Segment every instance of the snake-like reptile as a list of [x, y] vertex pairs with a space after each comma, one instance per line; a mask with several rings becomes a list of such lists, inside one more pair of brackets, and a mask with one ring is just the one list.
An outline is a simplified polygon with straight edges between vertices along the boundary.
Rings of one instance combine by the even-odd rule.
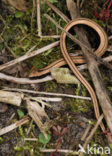
[[[30, 76], [32, 77], [35, 76], [40, 76], [49, 72], [50, 72], [50, 68], [55, 67], [59, 67], [67, 63], [72, 71], [75, 75], [87, 89], [91, 96], [93, 103], [95, 111], [96, 117], [98, 119], [100, 115], [98, 106], [98, 102], [94, 91], [90, 85], [82, 75], [79, 71], [75, 65], [79, 63], [79, 64], [84, 63], [86, 62], [83, 56], [70, 56], [68, 52], [67, 53], [66, 42], [66, 33], [64, 32], [62, 32], [60, 38], [60, 43], [61, 51], [63, 55], [64, 59], [60, 59], [52, 63], [41, 71], [39, 72], [32, 73]], [[75, 20], [73, 20], [68, 23], [65, 27], [64, 29], [68, 32], [72, 27], [80, 24], [81, 25], [86, 25], [94, 29], [98, 34], [100, 38], [100, 44], [98, 48], [98, 49], [93, 53], [99, 57], [101, 57], [105, 52], [107, 48], [108, 44], [108, 39], [106, 34], [102, 27], [95, 22], [87, 18], [78, 18]], [[103, 131], [105, 131], [105, 128], [102, 122], [101, 125], [100, 125]]]

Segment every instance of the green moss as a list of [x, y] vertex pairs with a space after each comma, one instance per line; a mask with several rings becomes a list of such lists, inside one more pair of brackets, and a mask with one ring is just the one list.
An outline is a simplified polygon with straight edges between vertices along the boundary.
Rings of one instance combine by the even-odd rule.
[[27, 137], [30, 138], [32, 138], [32, 131], [35, 131], [35, 125], [33, 124], [31, 128], [31, 133], [28, 134], [28, 136], [26, 136], [27, 131], [28, 133], [29, 126], [29, 122], [28, 124], [27, 122], [26, 127], [23, 128], [21, 125], [19, 128], [19, 132], [18, 130], [17, 136], [19, 135], [22, 137], [20, 138], [17, 137], [17, 143], [15, 147], [14, 146], [15, 156], [18, 156], [23, 155], [23, 156], [27, 155], [28, 152], [30, 156], [36, 156], [34, 155], [41, 156], [40, 149], [40, 148], [44, 146], [40, 143], [39, 144], [39, 140], [35, 141], [31, 142], [33, 141], [27, 141], [23, 140]]
[[51, 92], [56, 91], [57, 87], [57, 83], [54, 81], [50, 81], [46, 83], [46, 91]]
[[0, 137], [0, 145], [1, 145], [6, 141], [9, 139], [5, 137]]
[[27, 155], [28, 152], [30, 156], [36, 156], [34, 155], [38, 156], [42, 156], [42, 153], [41, 155], [40, 151], [38, 147], [40, 147], [40, 145], [37, 140], [37, 142], [30, 142], [26, 141], [28, 142], [18, 143], [20, 144], [16, 145], [14, 149], [16, 153], [15, 156], [17, 156], [24, 155], [22, 156]]
[[92, 103], [91, 103], [87, 101], [81, 100], [72, 99], [68, 99], [66, 102], [67, 105], [71, 105], [70, 106], [71, 111], [79, 113], [81, 112], [85, 113], [89, 111], [88, 110], [92, 107], [93, 107]]

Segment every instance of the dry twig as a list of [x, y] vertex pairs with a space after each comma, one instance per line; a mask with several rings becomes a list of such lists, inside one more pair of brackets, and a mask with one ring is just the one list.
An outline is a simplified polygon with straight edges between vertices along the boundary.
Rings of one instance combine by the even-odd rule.
[[53, 98], [49, 97], [51, 98], [47, 97], [28, 97], [24, 99], [29, 99], [34, 100], [40, 102], [40, 101], [53, 102], [61, 102], [63, 100], [60, 98]]
[[91, 125], [89, 124], [86, 129], [82, 137], [81, 138], [82, 141], [84, 141], [88, 133], [91, 128]]
[[33, 7], [31, 19], [31, 33], [33, 29], [33, 21], [35, 13], [36, 4], [35, 0], [33, 0]]
[[80, 4], [80, 8], [82, 8], [83, 5], [85, 0], [82, 0]]
[[[48, 19], [53, 23], [55, 23], [53, 24], [57, 26], [55, 27], [57, 27], [64, 32], [65, 32], [68, 37], [75, 42], [81, 46], [83, 46], [90, 51], [90, 48], [89, 48], [84, 44], [77, 39], [73, 37], [75, 36], [72, 35], [63, 28], [52, 18], [47, 14], [44, 14], [44, 16]], [[92, 51], [92, 50], [91, 49], [91, 51]]]
[[[58, 149], [58, 152], [62, 153], [66, 153], [76, 155], [78, 155], [77, 151], [70, 150], [64, 149]], [[48, 153], [54, 152], [57, 150], [55, 149], [42, 149], [39, 151], [46, 153], [47, 153], [50, 152]]]
[[[79, 71], [81, 71], [85, 69], [87, 69], [87, 64], [83, 64], [85, 65], [81, 65], [77, 66]], [[111, 62], [112, 60], [112, 56], [108, 56], [104, 58], [101, 58], [106, 62]], [[99, 63], [98, 65], [100, 65]]]
[[24, 138], [24, 141], [38, 141], [38, 139], [36, 138]]
[[28, 122], [29, 122], [29, 118], [27, 117], [23, 119], [19, 121], [18, 121], [15, 123], [11, 125], [4, 128], [0, 129], [0, 136], [9, 132], [24, 124]]
[[60, 35], [52, 35], [50, 36], [39, 36], [42, 38], [55, 38], [56, 39], [60, 38]]
[[42, 0], [54, 11], [67, 23], [71, 20], [66, 16], [57, 8], [52, 4], [47, 1], [49, 0]]
[[7, 74], [0, 73], [0, 79], [3, 80], [9, 81], [14, 83], [21, 84], [33, 84], [37, 83], [35, 84], [40, 83], [53, 80], [54, 79], [50, 76], [47, 76], [41, 79], [32, 80], [27, 78], [18, 78], [11, 76], [5, 75]]
[[38, 36], [41, 36], [42, 34], [41, 28], [42, 30], [41, 26], [41, 22], [40, 9], [40, 0], [37, 0], [37, 22], [38, 32]]
[[11, 92], [0, 90], [0, 102], [1, 102], [14, 105], [16, 106], [20, 106], [21, 102], [24, 97], [24, 94], [15, 92]]
[[14, 88], [10, 88], [4, 87], [4, 90], [8, 90], [20, 92], [24, 92], [28, 93], [37, 94], [49, 95], [54, 96], [66, 97], [73, 98], [77, 98], [85, 100], [91, 100], [91, 98], [90, 97], [86, 97], [78, 96], [67, 94], [54, 93], [46, 92], [42, 92], [30, 90], [22, 89]]
[[32, 119], [29, 126], [29, 127], [26, 134], [28, 137], [28, 135], [30, 132], [32, 127], [33, 121]]
[[29, 54], [30, 53], [27, 53], [24, 55], [16, 59], [6, 63], [2, 65], [0, 65], [0, 70], [2, 70], [14, 65], [25, 60], [35, 56], [44, 52], [48, 50], [57, 46], [58, 44], [59, 46], [59, 41], [57, 41], [55, 42], [50, 44], [40, 49], [34, 51]]

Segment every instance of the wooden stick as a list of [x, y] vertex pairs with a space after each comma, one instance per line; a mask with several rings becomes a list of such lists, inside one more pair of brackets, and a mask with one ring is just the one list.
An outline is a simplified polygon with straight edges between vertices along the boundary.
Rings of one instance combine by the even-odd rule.
[[35, 14], [36, 2], [37, 1], [33, 0], [33, 7], [31, 19], [31, 33], [33, 30], [33, 21]]
[[1, 35], [0, 34], [0, 39], [3, 43], [4, 41], [4, 44], [8, 51], [12, 54], [15, 59], [16, 57], [16, 55], [15, 54], [8, 45], [6, 41], [5, 41]]
[[43, 0], [51, 9], [52, 7], [52, 10], [56, 12], [63, 20], [67, 23], [71, 20], [66, 16], [57, 8], [47, 0]]
[[86, 129], [82, 137], [81, 138], [82, 141], [84, 141], [87, 136], [89, 131], [90, 131], [92, 125], [89, 124]]
[[[83, 64], [85, 65], [81, 65], [77, 66], [78, 70], [81, 71], [85, 69], [87, 69], [87, 64]], [[112, 56], [109, 56], [102, 59], [107, 62], [111, 62], [112, 60]], [[98, 65], [100, 65], [99, 63]]]
[[4, 87], [4, 90], [16, 91], [21, 92], [25, 92], [35, 94], [40, 94], [54, 96], [67, 97], [73, 98], [77, 98], [85, 100], [91, 100], [91, 98], [89, 97], [85, 97], [72, 95], [68, 94], [54, 93], [46, 92], [42, 92], [30, 90], [23, 89], [13, 88], [8, 88]]
[[0, 79], [3, 80], [9, 81], [14, 83], [21, 84], [35, 84], [44, 82], [53, 80], [54, 79], [50, 76], [47, 76], [41, 79], [32, 80], [27, 78], [18, 78], [11, 76], [5, 75], [7, 74], [0, 73]]
[[[64, 149], [58, 149], [57, 153], [58, 152], [63, 153], [68, 153], [69, 154], [70, 152], [71, 156], [73, 154], [74, 155], [78, 155], [77, 151], [70, 150]], [[48, 153], [54, 152], [57, 150], [55, 149], [42, 149], [39, 151], [46, 153], [47, 153], [50, 152]]]
[[59, 39], [60, 37], [60, 35], [52, 35], [50, 36], [39, 36], [42, 38], [52, 38]]
[[67, 36], [72, 40], [81, 46], [82, 45], [83, 46], [90, 51], [90, 48], [89, 48], [84, 44], [77, 39], [63, 28], [54, 20], [53, 21], [53, 17], [52, 19], [48, 14], [44, 14], [44, 16], [57, 26], [59, 29], [66, 33]]
[[26, 99], [31, 99], [37, 101], [42, 101], [43, 100], [47, 102], [61, 102], [62, 100], [62, 98], [58, 98], [44, 97], [26, 97]]
[[21, 120], [16, 122], [17, 123], [11, 124], [11, 125], [4, 128], [0, 129], [0, 136], [9, 132], [24, 124], [28, 122], [29, 122], [29, 118], [27, 117]]
[[0, 90], [0, 102], [11, 104], [16, 106], [20, 106], [21, 104], [21, 102], [24, 96], [24, 94], [15, 92], [11, 92]]
[[85, 0], [82, 0], [80, 6], [81, 9], [83, 5]]
[[77, 7], [80, 8], [80, 0], [77, 0]]
[[30, 132], [32, 128], [33, 120], [34, 119], [32, 119], [29, 126], [27, 132], [26, 133], [27, 137]]
[[29, 54], [29, 52], [27, 55], [27, 53], [24, 55], [16, 59], [2, 65], [0, 65], [0, 70], [2, 70], [14, 65], [25, 60], [35, 56], [44, 52], [48, 50], [57, 46], [58, 44], [59, 46], [59, 41], [57, 41], [55, 42], [50, 44], [40, 49], [34, 51]]
[[24, 138], [24, 141], [38, 141], [38, 139], [36, 138]]
[[40, 0], [37, 0], [37, 24], [38, 32], [38, 36], [41, 36], [42, 34], [42, 29], [41, 31], [42, 27], [41, 29], [41, 23], [40, 10]]

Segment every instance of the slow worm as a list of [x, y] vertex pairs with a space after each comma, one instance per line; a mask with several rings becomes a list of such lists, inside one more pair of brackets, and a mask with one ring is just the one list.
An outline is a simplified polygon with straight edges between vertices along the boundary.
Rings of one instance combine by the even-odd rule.
[[[96, 118], [99, 119], [100, 115], [98, 106], [98, 102], [96, 96], [96, 95], [93, 89], [90, 85], [82, 75], [79, 71], [75, 65], [73, 61], [69, 55], [67, 51], [66, 44], [66, 33], [64, 32], [61, 33], [60, 42], [61, 51], [62, 53], [64, 58], [72, 71], [75, 75], [87, 89], [91, 96], [91, 98], [93, 102]], [[100, 38], [100, 44], [98, 48], [94, 53], [98, 56], [101, 57], [105, 52], [107, 48], [108, 42], [108, 40], [107, 36], [105, 32], [100, 25], [99, 25], [93, 21], [87, 18], [78, 18], [78, 19], [71, 21], [65, 26], [65, 30], [68, 31], [74, 26], [81, 24], [86, 25], [94, 29], [98, 34]], [[102, 131], [105, 131], [105, 127], [104, 127], [103, 123], [100, 124]]]
[[[75, 75], [87, 89], [91, 96], [93, 103], [96, 116], [97, 120], [98, 119], [100, 115], [98, 106], [98, 102], [94, 91], [90, 85], [78, 70], [75, 64], [81, 64], [86, 62], [86, 61], [82, 55], [76, 56], [70, 56], [67, 51], [66, 42], [66, 33], [64, 32], [62, 32], [60, 38], [60, 43], [61, 51], [63, 55], [64, 58], [62, 58], [58, 60], [55, 61], [46, 67], [39, 71], [33, 72], [30, 75], [30, 77], [41, 76], [45, 74], [49, 73], [51, 68], [54, 67], [56, 68], [62, 66], [66, 64], [68, 64], [70, 68]], [[97, 50], [94, 51], [95, 55], [98, 55], [96, 56], [101, 57], [105, 52], [107, 48], [108, 44], [108, 39], [106, 34], [102, 27], [95, 22], [87, 18], [78, 18], [75, 20], [73, 20], [68, 23], [65, 27], [65, 30], [68, 32], [73, 26], [80, 25], [86, 25], [94, 29], [98, 34], [100, 38], [100, 44]], [[100, 125], [102, 130], [105, 131], [105, 128], [102, 122]]]

